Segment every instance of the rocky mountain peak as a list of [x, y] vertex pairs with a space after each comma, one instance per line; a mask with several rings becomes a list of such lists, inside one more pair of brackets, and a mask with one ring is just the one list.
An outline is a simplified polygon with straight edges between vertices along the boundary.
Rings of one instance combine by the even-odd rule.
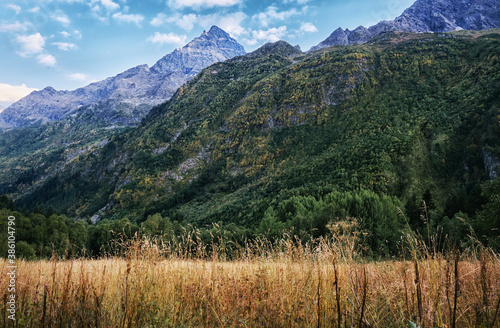
[[324, 42], [329, 44], [346, 45], [349, 43], [348, 37], [346, 33], [343, 28], [338, 27]]
[[230, 35], [223, 30], [218, 27], [214, 25], [215, 26], [212, 26], [207, 34], [214, 37], [220, 38], [224, 38], [231, 39]]
[[310, 52], [331, 46], [357, 44], [366, 42], [371, 39], [384, 33], [397, 31], [423, 33], [436, 32], [448, 32], [462, 29], [473, 30], [482, 30], [500, 27], [500, 3], [496, 0], [417, 0], [412, 6], [408, 8], [399, 16], [391, 21], [382, 21], [375, 25], [367, 29], [361, 26], [352, 31], [346, 30], [339, 28], [332, 33], [329, 37], [319, 44], [311, 48]]
[[47, 96], [48, 94], [48, 96], [56, 94], [58, 91], [52, 87], [50, 86], [48, 86], [46, 87], [40, 91], [39, 92], [44, 95]]
[[178, 49], [159, 60], [156, 64], [151, 67], [151, 71], [157, 73], [162, 73], [168, 71], [174, 71], [181, 67], [184, 69], [184, 73], [193, 76], [206, 67], [216, 62], [223, 61], [233, 57], [243, 55], [246, 53], [243, 46], [242, 46], [226, 32], [216, 26], [212, 26], [208, 32], [204, 31], [200, 36], [194, 39], [183, 47]]

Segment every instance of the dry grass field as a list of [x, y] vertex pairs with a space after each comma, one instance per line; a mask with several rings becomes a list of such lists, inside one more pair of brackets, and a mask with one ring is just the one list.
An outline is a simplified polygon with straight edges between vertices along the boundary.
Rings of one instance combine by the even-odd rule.
[[[486, 249], [465, 253], [431, 254], [422, 242], [416, 242], [408, 248], [408, 259], [368, 261], [358, 256], [353, 245], [335, 238], [304, 244], [283, 240], [273, 243], [262, 240], [243, 246], [231, 261], [225, 258], [223, 249], [218, 246], [206, 247], [188, 253], [185, 249], [139, 239], [130, 242], [120, 255], [97, 259], [62, 259], [55, 256], [50, 260], [17, 261], [16, 293], [17, 301], [16, 327], [298, 327], [417, 327], [413, 323], [423, 327], [500, 327], [500, 259], [498, 255]], [[0, 298], [4, 299], [0, 324], [4, 327], [15, 326], [6, 316], [7, 280], [7, 261], [0, 259]]]

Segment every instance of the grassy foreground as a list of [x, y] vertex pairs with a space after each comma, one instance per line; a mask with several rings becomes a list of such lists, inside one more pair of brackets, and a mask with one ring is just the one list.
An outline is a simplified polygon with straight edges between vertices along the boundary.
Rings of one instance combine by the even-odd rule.
[[[17, 304], [16, 325], [22, 327], [305, 327], [413, 327], [412, 321], [423, 327], [500, 327], [500, 260], [499, 255], [485, 249], [470, 253], [431, 254], [424, 246], [415, 244], [407, 256], [409, 260], [364, 261], [357, 257], [353, 244], [333, 239], [306, 244], [282, 240], [275, 243], [261, 240], [243, 247], [231, 261], [226, 260], [222, 249], [218, 246], [200, 247], [189, 255], [180, 248], [173, 250], [170, 245], [135, 239], [122, 254], [94, 260], [82, 259], [59, 260], [55, 256], [49, 261], [17, 261]], [[2, 302], [0, 325], [4, 327], [16, 326], [6, 316], [7, 280], [7, 261], [0, 260], [0, 298]]]

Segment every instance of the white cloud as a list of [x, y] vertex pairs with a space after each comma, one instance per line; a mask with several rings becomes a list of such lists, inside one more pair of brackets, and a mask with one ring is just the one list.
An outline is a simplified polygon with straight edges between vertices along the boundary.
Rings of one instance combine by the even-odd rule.
[[48, 66], [55, 66], [55, 65], [57, 62], [55, 57], [49, 54], [41, 54], [37, 56], [37, 58], [39, 63]]
[[191, 31], [193, 29], [194, 25], [198, 20], [197, 16], [195, 14], [191, 14], [183, 15], [177, 14], [173, 16], [168, 18], [164, 15], [166, 19], [165, 22], [169, 23], [173, 23], [180, 27], [181, 28], [187, 31]]
[[143, 16], [139, 14], [128, 14], [116, 13], [112, 16], [116, 21], [120, 22], [129, 23], [134, 23], [138, 26], [141, 26], [141, 22], [144, 20], [144, 16]]
[[60, 50], [65, 51], [73, 50], [78, 48], [75, 44], [71, 43], [61, 42], [54, 42], [51, 44], [57, 46]]
[[99, 13], [104, 14], [104, 12], [108, 13], [119, 10], [120, 9], [120, 5], [116, 3], [111, 0], [91, 0], [88, 4], [92, 12], [92, 16], [97, 19], [101, 21], [106, 22], [107, 21], [107, 17], [100, 16]]
[[301, 13], [294, 8], [287, 11], [278, 11], [278, 8], [274, 6], [270, 6], [265, 10], [267, 11], [256, 14], [251, 17], [255, 20], [258, 20], [263, 27], [268, 27], [271, 22], [276, 20], [283, 21], [294, 15]]
[[280, 26], [282, 27], [275, 28], [271, 28], [267, 30], [262, 30], [252, 31], [252, 35], [255, 40], [262, 40], [267, 41], [274, 42], [278, 41], [285, 35], [287, 28], [286, 26]]
[[241, 0], [169, 0], [168, 2], [171, 7], [177, 8], [190, 7], [196, 9], [203, 8], [222, 7], [226, 7], [233, 6], [241, 2]]
[[57, 62], [55, 57], [49, 54], [45, 53], [44, 46], [45, 48], [45, 38], [39, 33], [28, 35], [29, 36], [23, 35], [19, 36], [14, 40], [20, 44], [20, 51], [17, 52], [20, 56], [25, 57], [30, 57], [33, 55], [37, 55], [37, 59], [39, 63], [48, 66], [54, 66]]
[[119, 9], [120, 7], [119, 5], [110, 0], [101, 0], [101, 4], [108, 10], [110, 10], [110, 11]]
[[[150, 24], [153, 26], [158, 27], [166, 23], [168, 18], [167, 17], [164, 13], [158, 13], [156, 17], [151, 20]], [[180, 16], [178, 13], [177, 16]]]
[[33, 88], [29, 88], [24, 84], [23, 84], [19, 86], [15, 86], [7, 84], [4, 84], [0, 83], [0, 102], [6, 102], [11, 103], [15, 102], [31, 93], [32, 92], [38, 90]]
[[292, 3], [296, 2], [297, 4], [302, 5], [307, 3], [311, 0], [284, 0], [283, 3], [288, 4], [288, 3]]
[[13, 4], [8, 4], [4, 7], [6, 7], [13, 10], [18, 14], [21, 12], [21, 7], [17, 5]]
[[97, 13], [93, 12], [91, 13], [91, 17], [92, 17], [97, 20], [107, 25], [109, 24], [109, 20], [108, 19], [109, 15], [105, 16], [102, 16]]
[[249, 39], [245, 38], [241, 41], [250, 46], [253, 46], [257, 44], [259, 42], [255, 39]]
[[233, 36], [239, 36], [248, 33], [241, 25], [241, 23], [247, 16], [242, 12], [237, 12], [223, 16], [217, 15], [219, 14], [200, 15], [196, 18], [199, 25], [204, 27], [205, 29], [209, 29], [212, 25], [216, 25]]
[[[59, 2], [70, 4], [77, 3], [84, 3], [89, 1], [87, 0], [57, 0]], [[56, 0], [45, 0], [48, 2], [52, 1], [56, 1]]]
[[81, 73], [75, 73], [68, 75], [68, 77], [71, 80], [76, 81], [80, 81], [84, 82], [90, 80], [90, 78], [87, 74]]
[[107, 9], [105, 10], [111, 11], [118, 10], [120, 7], [121, 6], [111, 0], [93, 0], [90, 2], [90, 6], [91, 6], [93, 10], [100, 10], [99, 2], [102, 6], [103, 7]]
[[146, 40], [153, 43], [158, 43], [162, 45], [166, 43], [177, 44], [184, 44], [186, 41], [186, 36], [182, 36], [171, 33], [166, 34], [157, 32], [152, 36], [151, 36]]
[[238, 36], [247, 32], [241, 25], [242, 21], [248, 17], [244, 12], [236, 12], [227, 15], [211, 14], [204, 15], [190, 14], [182, 15], [178, 13], [170, 17], [169, 17], [162, 13], [160, 13], [149, 23], [156, 27], [172, 23], [181, 28], [187, 31], [191, 31], [197, 23], [198, 24], [208, 30], [212, 25], [216, 25], [233, 36]]
[[44, 37], [42, 37], [40, 33], [36, 33], [28, 36], [19, 36], [14, 40], [20, 44], [20, 51], [17, 53], [23, 57], [28, 57], [34, 54], [41, 53], [44, 49], [45, 41]]
[[67, 31], [61, 31], [60, 33], [64, 38], [68, 38], [81, 39], [82, 37], [81, 33], [77, 30], [75, 30], [71, 33]]
[[20, 23], [19, 21], [15, 21], [15, 22], [10, 24], [4, 23], [5, 24], [0, 24], [0, 32], [23, 32], [28, 30], [28, 27], [26, 23]]
[[304, 32], [318, 32], [318, 30], [313, 24], [308, 22], [303, 22], [305, 23], [302, 23], [300, 30]]
[[66, 16], [53, 16], [52, 18], [57, 21], [61, 23], [62, 25], [66, 26], [70, 24], [70, 21], [68, 17]]
[[232, 14], [231, 14], [221, 17], [217, 25], [224, 30], [230, 34], [234, 36], [238, 36], [245, 33], [245, 29], [241, 26], [241, 22], [248, 16], [242, 12], [237, 12]]
[[41, 8], [37, 6], [35, 7], [34, 7], [28, 10], [28, 12], [33, 13], [35, 13], [39, 11], [40, 9]]

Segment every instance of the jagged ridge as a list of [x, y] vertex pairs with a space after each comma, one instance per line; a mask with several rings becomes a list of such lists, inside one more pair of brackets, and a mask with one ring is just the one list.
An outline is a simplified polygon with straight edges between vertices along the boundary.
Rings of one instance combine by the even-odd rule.
[[51, 87], [34, 92], [10, 106], [0, 114], [0, 120], [15, 127], [25, 126], [38, 122], [44, 123], [50, 121], [59, 120], [68, 115], [73, 114], [81, 108], [89, 106], [94, 110], [105, 111], [109, 118], [122, 115], [120, 123], [126, 125], [138, 123], [152, 107], [168, 100], [180, 86], [190, 79], [204, 68], [216, 62], [223, 61], [233, 57], [245, 54], [244, 48], [220, 28], [213, 26], [209, 31], [196, 38], [186, 45], [165, 56], [150, 68], [146, 65], [140, 65], [115, 76], [72, 91], [58, 91]]
[[425, 32], [447, 32], [464, 29], [469, 30], [483, 30], [500, 27], [500, 10], [498, 1], [494, 0], [417, 0], [412, 6], [405, 10], [402, 14], [392, 21], [382, 21], [375, 25], [368, 28], [360, 26], [353, 30], [338, 28], [326, 39], [316, 46], [312, 47], [309, 51], [314, 51], [331, 46], [357, 44], [368, 42], [371, 39], [384, 33], [397, 31], [422, 33]]

